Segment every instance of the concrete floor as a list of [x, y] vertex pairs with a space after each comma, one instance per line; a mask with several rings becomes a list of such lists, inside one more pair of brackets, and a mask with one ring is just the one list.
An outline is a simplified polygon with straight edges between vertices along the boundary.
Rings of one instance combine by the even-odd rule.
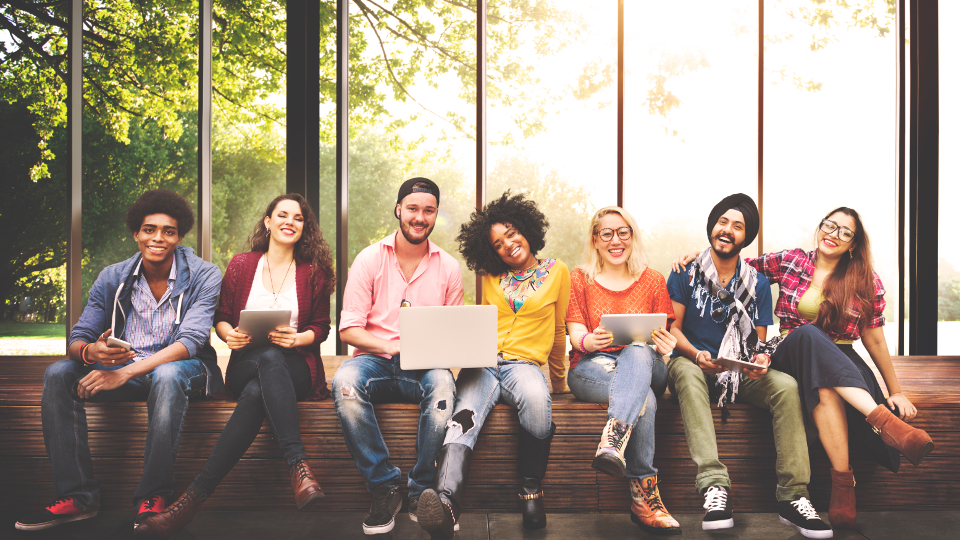
[[[270, 540], [365, 539], [360, 525], [366, 514], [362, 512], [311, 512], [307, 513], [273, 512], [210, 512], [203, 512], [184, 530], [170, 540], [266, 539]], [[651, 538], [632, 523], [626, 514], [553, 514], [549, 516], [547, 529], [539, 531], [523, 531], [519, 514], [464, 514], [461, 519], [460, 540], [501, 540], [524, 539], [553, 540], [570, 539], [581, 540], [621, 538]], [[839, 540], [915, 540], [960, 538], [960, 510], [932, 512], [863, 512], [859, 514], [857, 530], [836, 530], [834, 537]], [[14, 530], [15, 517], [0, 514], [4, 524], [0, 531], [0, 538], [43, 540], [132, 539], [132, 514], [112, 511], [83, 522], [69, 523], [45, 531], [27, 532]], [[757, 514], [735, 513], [736, 527], [723, 531], [708, 533], [700, 529], [701, 514], [675, 514], [684, 529], [681, 538], [723, 540], [794, 540], [804, 538], [792, 528], [781, 524], [776, 514]], [[375, 537], [386, 540], [429, 539], [418, 527], [402, 513], [397, 515], [397, 525], [391, 533]]]

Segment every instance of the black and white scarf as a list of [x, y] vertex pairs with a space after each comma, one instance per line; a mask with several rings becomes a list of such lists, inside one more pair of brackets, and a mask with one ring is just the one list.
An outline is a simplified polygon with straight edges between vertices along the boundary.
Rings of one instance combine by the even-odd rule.
[[[729, 321], [718, 351], [718, 357], [750, 362], [755, 354], [762, 352], [770, 354], [777, 344], [768, 344], [759, 340], [750, 312], [754, 306], [756, 298], [757, 270], [748, 265], [742, 263], [739, 277], [734, 284], [732, 293], [722, 287], [709, 247], [697, 257], [688, 270], [690, 284], [694, 286], [693, 296], [701, 317], [712, 317], [714, 313], [704, 313], [709, 305], [711, 309], [716, 304], [710, 300], [715, 298], [722, 304], [729, 307]], [[722, 407], [726, 401], [734, 404], [742, 376], [741, 372], [725, 371], [717, 376], [717, 384], [721, 389], [718, 405]], [[725, 311], [725, 307], [718, 308]]]

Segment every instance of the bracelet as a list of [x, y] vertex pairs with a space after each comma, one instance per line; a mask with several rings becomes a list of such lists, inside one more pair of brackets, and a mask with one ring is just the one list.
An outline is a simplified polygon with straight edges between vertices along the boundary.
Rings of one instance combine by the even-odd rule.
[[699, 355], [705, 351], [699, 350], [701, 351], [698, 351], [695, 357], [695, 363], [699, 365]]
[[582, 334], [580, 339], [579, 340], [579, 347], [582, 352], [586, 352], [584, 342], [586, 337], [592, 333], [588, 332], [583, 334]]
[[86, 353], [86, 349], [90, 346], [90, 343], [85, 343], [81, 348], [80, 354], [81, 360], [85, 365], [92, 365], [96, 363], [97, 362], [91, 362], [87, 360], [85, 353]]

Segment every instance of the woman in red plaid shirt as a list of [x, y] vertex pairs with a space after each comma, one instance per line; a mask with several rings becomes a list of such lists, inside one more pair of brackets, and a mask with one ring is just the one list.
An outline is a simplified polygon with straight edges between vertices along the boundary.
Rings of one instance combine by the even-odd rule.
[[[831, 463], [832, 489], [829, 516], [833, 527], [854, 527], [856, 519], [854, 480], [849, 460], [849, 448], [852, 443], [873, 460], [896, 473], [901, 453], [916, 466], [934, 447], [928, 433], [905, 424], [916, 416], [918, 410], [902, 392], [887, 347], [883, 331], [884, 287], [872, 266], [869, 239], [858, 213], [851, 208], [841, 207], [826, 214], [815, 233], [816, 249], [808, 252], [797, 248], [744, 260], [781, 288], [775, 311], [780, 320], [781, 341], [772, 358], [771, 367], [790, 374], [797, 379], [805, 411], [819, 431], [819, 437]], [[860, 338], [884, 380], [890, 396], [885, 396], [872, 371], [851, 345]]]

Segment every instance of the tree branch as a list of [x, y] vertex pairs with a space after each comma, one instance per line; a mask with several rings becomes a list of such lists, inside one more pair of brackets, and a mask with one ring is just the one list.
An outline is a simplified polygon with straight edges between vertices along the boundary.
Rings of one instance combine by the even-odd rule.
[[[35, 9], [35, 6], [16, 0], [9, 0], [9, 4], [16, 9], [28, 13], [36, 18], [40, 21], [63, 29], [68, 31], [69, 27], [67, 22], [52, 16], [48, 13]], [[83, 31], [83, 37], [100, 42], [101, 44], [113, 47], [117, 47], [117, 44], [99, 35], [89, 31]]]
[[39, 56], [60, 78], [64, 84], [69, 84], [69, 79], [67, 76], [53, 60], [52, 56], [47, 53], [40, 44], [36, 43], [30, 36], [26, 34], [4, 16], [0, 16], [0, 28], [6, 28], [10, 33], [18, 38]]

